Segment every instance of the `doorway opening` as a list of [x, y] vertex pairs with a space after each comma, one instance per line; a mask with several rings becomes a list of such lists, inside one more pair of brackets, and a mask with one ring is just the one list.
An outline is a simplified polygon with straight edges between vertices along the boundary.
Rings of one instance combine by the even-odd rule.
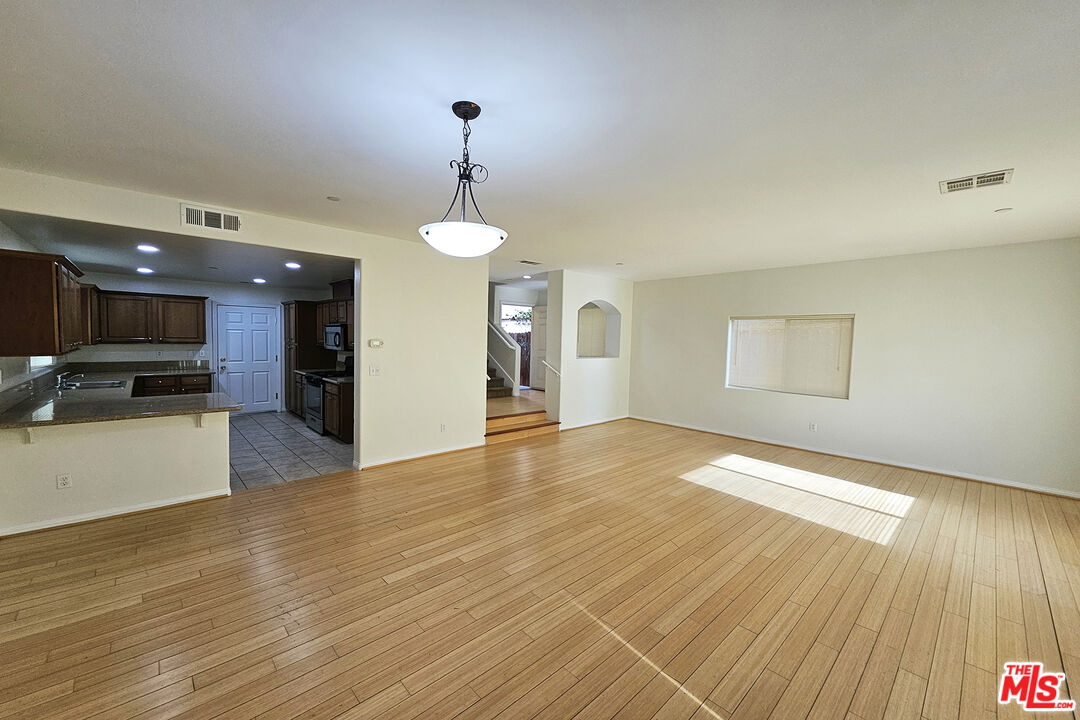
[[524, 413], [544, 412], [546, 404], [545, 392], [546, 380], [547, 283], [546, 276], [490, 283], [490, 306], [489, 331], [489, 360], [488, 417], [502, 417]]

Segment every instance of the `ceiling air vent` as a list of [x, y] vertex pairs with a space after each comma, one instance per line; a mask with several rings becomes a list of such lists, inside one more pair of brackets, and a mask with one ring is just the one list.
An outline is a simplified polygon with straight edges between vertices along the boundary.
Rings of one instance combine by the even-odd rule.
[[519, 260], [518, 262], [521, 264], [533, 266], [537, 266], [542, 264], [541, 262], [529, 260]]
[[240, 232], [240, 215], [222, 210], [195, 206], [182, 203], [182, 225], [200, 227], [236, 232]]
[[939, 182], [940, 193], [945, 194], [970, 189], [1007, 184], [1011, 182], [1014, 169], [1001, 170]]

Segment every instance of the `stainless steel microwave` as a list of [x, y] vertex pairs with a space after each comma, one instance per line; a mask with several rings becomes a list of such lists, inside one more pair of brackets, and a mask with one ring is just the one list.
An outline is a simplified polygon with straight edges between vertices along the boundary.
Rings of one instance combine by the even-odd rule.
[[347, 326], [343, 324], [324, 325], [324, 348], [329, 349], [342, 351], [347, 349]]

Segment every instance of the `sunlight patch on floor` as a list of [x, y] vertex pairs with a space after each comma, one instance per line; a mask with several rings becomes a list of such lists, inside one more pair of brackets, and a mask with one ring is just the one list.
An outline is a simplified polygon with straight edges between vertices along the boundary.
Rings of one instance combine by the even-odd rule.
[[729, 454], [680, 476], [680, 478], [849, 534], [881, 544], [888, 544], [914, 502], [913, 497], [735, 454]]
[[698, 705], [698, 714], [703, 710], [707, 715], [716, 720], [725, 720], [723, 717], [705, 705], [705, 701], [687, 690], [684, 684], [668, 674], [645, 655], [636, 649], [613, 628], [588, 610], [575, 599], [571, 598], [571, 602], [580, 611], [603, 628], [609, 634], [662, 677], [676, 687], [678, 692], [682, 693]]

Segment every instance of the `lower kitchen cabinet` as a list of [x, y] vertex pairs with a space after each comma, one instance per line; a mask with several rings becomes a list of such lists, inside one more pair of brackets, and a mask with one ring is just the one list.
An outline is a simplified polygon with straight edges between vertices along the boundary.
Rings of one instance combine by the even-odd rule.
[[353, 440], [353, 400], [354, 382], [333, 383], [328, 381], [324, 386], [323, 401], [323, 411], [324, 429], [327, 434], [333, 435], [350, 444]]
[[140, 375], [135, 377], [132, 390], [132, 397], [146, 397], [185, 394], [203, 394], [212, 392], [212, 379], [210, 373], [192, 373], [179, 375], [172, 374], [164, 375]]

